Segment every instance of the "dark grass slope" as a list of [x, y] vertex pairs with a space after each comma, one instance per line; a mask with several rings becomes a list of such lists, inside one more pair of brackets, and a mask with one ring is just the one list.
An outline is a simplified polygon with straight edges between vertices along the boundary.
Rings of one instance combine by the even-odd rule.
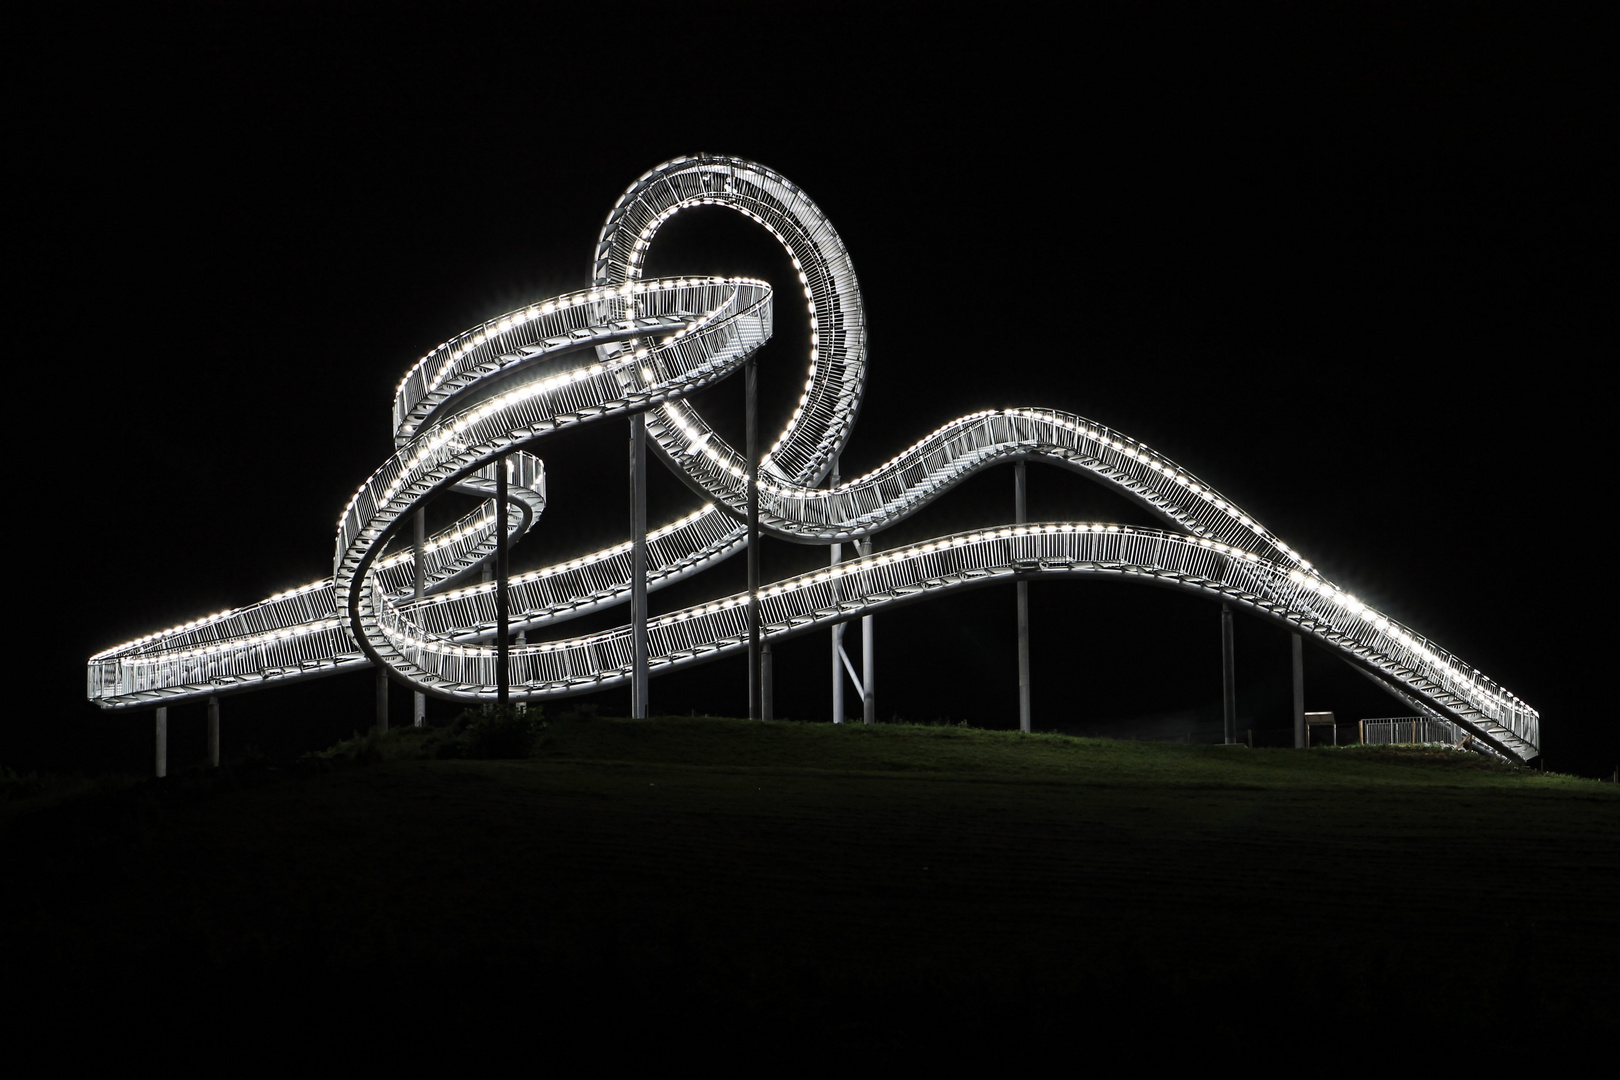
[[361, 1020], [390, 1031], [383, 1044], [406, 1054], [512, 1037], [610, 1050], [616, 1059], [675, 1053], [832, 1055], [860, 1049], [864, 1060], [956, 1057], [1017, 1046], [1082, 1045], [1106, 1032], [1256, 1036], [1329, 1029], [1456, 1030], [1482, 1046], [1522, 1033], [1615, 1033], [1620, 1003], [1620, 789], [1504, 767], [1464, 753], [1388, 750], [1255, 751], [897, 726], [867, 728], [669, 717], [653, 722], [582, 720], [551, 724], [538, 758], [520, 761], [410, 760], [420, 736], [409, 731], [382, 741], [380, 763], [276, 771], [259, 765], [11, 802], [3, 829], [7, 883], [0, 932], [9, 982], [39, 988], [33, 1003], [138, 1025], [143, 1017], [221, 1038], [275, 1043], [283, 1031]]

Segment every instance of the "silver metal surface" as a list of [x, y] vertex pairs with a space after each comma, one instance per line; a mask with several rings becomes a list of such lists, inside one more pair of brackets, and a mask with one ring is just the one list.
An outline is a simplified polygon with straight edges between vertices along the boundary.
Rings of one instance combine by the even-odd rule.
[[1224, 742], [1229, 745], [1237, 743], [1237, 723], [1235, 693], [1235, 647], [1232, 609], [1228, 603], [1223, 602], [1221, 608], [1222, 668], [1222, 689]]
[[[842, 642], [844, 623], [834, 623], [830, 632], [831, 656], [831, 714], [833, 723], [840, 724], [844, 722], [844, 676], [843, 667], [847, 660], [844, 654]], [[834, 542], [829, 545], [829, 565], [833, 583], [832, 597], [835, 607], [838, 601], [838, 569], [841, 559], [841, 544]], [[839, 480], [839, 459], [835, 454], [827, 481], [830, 487], [837, 487]]]
[[1307, 744], [1304, 703], [1303, 640], [1297, 632], [1290, 635], [1291, 651], [1292, 697], [1294, 738], [1295, 748], [1305, 748]]
[[[426, 510], [418, 510], [412, 518], [412, 528], [413, 600], [420, 601], [425, 594], [425, 547], [426, 543], [425, 524]], [[412, 693], [413, 711], [413, 726], [420, 728], [426, 724], [426, 696], [420, 689]]]
[[749, 717], [756, 720], [764, 718], [759, 601], [760, 580], [759, 521], [759, 460], [757, 440], [757, 363], [751, 356], [745, 365], [745, 443], [747, 552], [746, 557], [748, 647], [747, 652]]
[[[863, 611], [861, 619], [862, 637], [862, 668], [860, 684], [863, 704], [863, 722], [868, 725], [876, 723], [875, 696], [875, 661], [874, 620], [869, 607]], [[873, 542], [869, 539], [863, 539], [857, 547], [864, 560], [871, 561]]]
[[774, 720], [773, 652], [769, 640], [760, 644], [761, 719]]
[[[1020, 730], [1026, 734], [1032, 730], [1030, 673], [1028, 580], [1020, 577], [1016, 585], [1018, 656], [1018, 681]], [[1015, 465], [1015, 524], [1022, 525], [1027, 524], [1027, 468], [1024, 459], [1019, 459]]]
[[218, 767], [220, 759], [220, 704], [217, 696], [210, 695], [207, 700], [207, 757], [209, 767]]
[[503, 453], [495, 461], [497, 482], [495, 506], [496, 510], [496, 679], [497, 703], [504, 707], [510, 703], [510, 637], [509, 554], [510, 542], [508, 512], [509, 492], [508, 461]]
[[1469, 734], [1449, 720], [1428, 716], [1405, 716], [1367, 719], [1359, 722], [1361, 740], [1368, 744], [1395, 744], [1444, 745], [1461, 749], [1467, 740]]
[[649, 714], [649, 681], [647, 623], [648, 613], [647, 574], [646, 446], [644, 414], [638, 411], [630, 419], [629, 466], [629, 488], [632, 555], [631, 566], [632, 690], [632, 718], [645, 719]]
[[[358, 489], [338, 519], [331, 577], [104, 650], [88, 660], [87, 695], [106, 709], [151, 707], [378, 665], [414, 691], [452, 700], [489, 701], [497, 697], [497, 585], [462, 582], [487, 564], [500, 541], [527, 533], [545, 509], [545, 472], [534, 451], [555, 431], [641, 412], [654, 451], [706, 503], [701, 509], [648, 532], [642, 574], [631, 541], [509, 579], [510, 632], [528, 631], [528, 643], [510, 648], [511, 694], [518, 701], [589, 692], [633, 681], [637, 666], [633, 627], [540, 641], [566, 621], [693, 575], [746, 547], [750, 492], [757, 496], [759, 533], [799, 543], [868, 545], [860, 558], [647, 620], [647, 670], [651, 674], [747, 650], [754, 608], [762, 642], [863, 619], [862, 715], [875, 719], [870, 618], [875, 611], [949, 590], [1050, 575], [1119, 575], [1195, 591], [1287, 626], [1355, 666], [1413, 708], [1453, 722], [1496, 752], [1522, 761], [1535, 756], [1540, 736], [1537, 711], [1466, 663], [1327, 581], [1302, 556], [1198, 476], [1125, 434], [1071, 413], [1035, 408], [990, 409], [951, 421], [866, 475], [821, 486], [850, 436], [867, 375], [865, 307], [848, 251], [826, 217], [800, 189], [770, 169], [736, 158], [697, 155], [668, 161], [639, 178], [615, 204], [600, 235], [591, 288], [532, 304], [457, 335], [426, 354], [401, 380], [394, 401], [395, 451]], [[649, 245], [671, 215], [699, 205], [725, 206], [761, 224], [784, 246], [798, 273], [811, 330], [809, 366], [800, 403], [773, 444], [756, 457], [729, 447], [691, 405], [690, 395], [737, 372], [770, 336], [774, 316], [771, 286], [744, 278], [641, 279]], [[1149, 510], [1165, 529], [1074, 522], [1000, 525], [888, 551], [872, 550], [870, 539], [985, 467], [1035, 458], [1101, 481]], [[418, 545], [405, 538], [428, 500], [451, 489], [479, 497], [477, 509]], [[513, 467], [507, 500], [497, 500], [495, 465], [505, 455]], [[518, 512], [505, 530], [497, 528], [497, 505]]]

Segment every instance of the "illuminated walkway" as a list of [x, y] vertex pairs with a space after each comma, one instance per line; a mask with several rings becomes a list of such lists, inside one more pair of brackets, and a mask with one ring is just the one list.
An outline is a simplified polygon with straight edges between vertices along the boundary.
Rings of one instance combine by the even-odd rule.
[[[598, 245], [593, 288], [524, 308], [465, 332], [430, 352], [405, 374], [395, 397], [396, 452], [358, 489], [338, 521], [333, 577], [102, 652], [88, 662], [88, 696], [105, 708], [149, 707], [380, 663], [397, 679], [433, 696], [487, 701], [496, 695], [495, 582], [457, 586], [496, 551], [496, 463], [506, 454], [513, 537], [534, 526], [545, 503], [544, 469], [530, 451], [554, 430], [642, 412], [655, 452], [707, 501], [703, 509], [648, 533], [648, 588], [661, 588], [746, 547], [747, 463], [685, 400], [692, 392], [738, 371], [771, 334], [773, 290], [762, 281], [717, 278], [641, 279], [641, 267], [660, 224], [690, 205], [725, 205], [758, 221], [782, 243], [797, 270], [812, 328], [808, 372], [798, 407], [759, 465], [759, 529], [766, 534], [811, 545], [857, 541], [893, 525], [963, 479], [995, 463], [1038, 458], [1110, 484], [1164, 521], [1166, 530], [1079, 523], [1007, 525], [940, 538], [765, 585], [759, 598], [764, 639], [796, 635], [949, 589], [1049, 574], [1125, 574], [1197, 591], [1277, 621], [1335, 651], [1421, 712], [1452, 720], [1500, 753], [1524, 761], [1537, 755], [1539, 714], [1472, 667], [1332, 585], [1295, 551], [1205, 482], [1126, 435], [1072, 414], [1033, 408], [981, 412], [947, 424], [865, 476], [823, 487], [851, 433], [865, 378], [865, 311], [849, 255], [830, 223], [800, 189], [769, 169], [736, 158], [694, 157], [667, 162], [641, 177], [612, 208]], [[511, 579], [511, 627], [533, 636], [559, 621], [631, 598], [631, 547], [628, 543]], [[591, 691], [631, 681], [632, 633], [626, 628], [511, 647], [510, 681], [517, 700]], [[650, 619], [648, 668], [655, 673], [747, 649], [749, 596], [745, 592]], [[418, 541], [409, 534], [424, 502], [452, 488], [487, 500], [455, 525]]]

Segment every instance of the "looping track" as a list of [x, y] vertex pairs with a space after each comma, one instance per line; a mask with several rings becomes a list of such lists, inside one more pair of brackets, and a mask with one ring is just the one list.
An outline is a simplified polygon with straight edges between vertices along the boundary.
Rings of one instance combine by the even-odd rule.
[[[865, 311], [850, 255], [825, 215], [795, 185], [771, 170], [737, 158], [701, 156], [668, 161], [640, 177], [615, 204], [600, 234], [592, 288], [532, 305], [466, 331], [430, 352], [407, 372], [394, 398], [396, 451], [357, 491], [338, 521], [333, 577], [99, 653], [88, 664], [88, 697], [107, 709], [148, 706], [381, 663], [418, 690], [443, 697], [483, 701], [495, 697], [494, 584], [454, 586], [495, 552], [494, 470], [506, 454], [514, 536], [531, 528], [545, 507], [544, 469], [527, 450], [561, 428], [644, 410], [657, 453], [708, 504], [649, 533], [649, 588], [658, 589], [742, 550], [747, 462], [689, 405], [689, 394], [735, 372], [772, 333], [772, 290], [764, 282], [723, 278], [641, 279], [646, 254], [661, 224], [688, 206], [721, 204], [750, 217], [776, 236], [794, 262], [811, 323], [811, 356], [798, 407], [760, 465], [760, 531], [798, 543], [825, 544], [867, 536], [896, 523], [979, 469], [1016, 458], [1040, 459], [1114, 486], [1164, 521], [1167, 530], [1071, 523], [1000, 527], [949, 536], [772, 583], [759, 594], [765, 638], [791, 636], [945, 590], [1052, 574], [1114, 574], [1215, 595], [1317, 639], [1422, 712], [1450, 718], [1504, 756], [1526, 761], [1537, 754], [1539, 714], [1475, 669], [1326, 581], [1289, 546], [1195, 475], [1124, 434], [1072, 414], [1042, 409], [989, 410], [946, 424], [871, 473], [829, 488], [818, 488], [850, 436], [865, 380]], [[627, 543], [511, 579], [512, 628], [532, 631], [630, 598], [630, 547]], [[511, 684], [518, 700], [581, 693], [630, 680], [630, 628], [511, 648]], [[649, 625], [651, 671], [669, 670], [747, 648], [746, 593], [656, 617]], [[450, 488], [483, 496], [480, 508], [427, 540], [418, 599], [412, 547], [389, 544], [423, 502]]]

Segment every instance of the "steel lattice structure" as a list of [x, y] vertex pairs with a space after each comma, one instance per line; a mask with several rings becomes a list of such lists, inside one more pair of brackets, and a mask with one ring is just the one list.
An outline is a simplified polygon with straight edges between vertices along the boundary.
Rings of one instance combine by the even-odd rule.
[[[833, 544], [866, 538], [906, 517], [958, 482], [996, 463], [1039, 458], [1113, 486], [1164, 521], [1164, 530], [1104, 524], [1056, 523], [1003, 525], [889, 550], [762, 586], [757, 597], [765, 640], [796, 635], [955, 588], [1048, 575], [1122, 575], [1211, 595], [1286, 626], [1326, 646], [1426, 716], [1449, 720], [1504, 756], [1527, 761], [1539, 752], [1538, 713], [1465, 662], [1336, 587], [1279, 538], [1194, 474], [1120, 432], [1073, 414], [1035, 408], [985, 411], [948, 423], [867, 475], [821, 488], [851, 433], [865, 379], [865, 309], [849, 253], [829, 221], [799, 188], [769, 168], [736, 158], [704, 155], [667, 161], [640, 177], [615, 204], [600, 234], [591, 288], [525, 307], [466, 331], [428, 353], [404, 375], [393, 403], [397, 450], [359, 488], [339, 517], [332, 577], [106, 650], [88, 662], [88, 696], [104, 708], [148, 707], [377, 664], [418, 691], [446, 698], [488, 701], [496, 696], [496, 582], [456, 585], [496, 552], [496, 468], [507, 461], [511, 537], [531, 529], [545, 506], [544, 469], [528, 451], [557, 429], [641, 412], [656, 453], [707, 502], [700, 510], [648, 533], [646, 586], [655, 590], [735, 554], [747, 545], [748, 463], [685, 400], [692, 392], [736, 372], [771, 335], [773, 290], [763, 281], [728, 278], [642, 279], [642, 265], [661, 224], [688, 206], [724, 205], [760, 223], [783, 245], [797, 270], [812, 328], [808, 373], [798, 407], [759, 465], [759, 529], [802, 544]], [[626, 543], [512, 578], [510, 628], [531, 631], [631, 599], [633, 545]], [[523, 700], [587, 692], [631, 681], [631, 626], [515, 647], [510, 652], [512, 697]], [[656, 673], [747, 649], [750, 596], [745, 591], [648, 621], [648, 668]], [[479, 509], [416, 545], [395, 542], [425, 501], [450, 488], [481, 496]]]

